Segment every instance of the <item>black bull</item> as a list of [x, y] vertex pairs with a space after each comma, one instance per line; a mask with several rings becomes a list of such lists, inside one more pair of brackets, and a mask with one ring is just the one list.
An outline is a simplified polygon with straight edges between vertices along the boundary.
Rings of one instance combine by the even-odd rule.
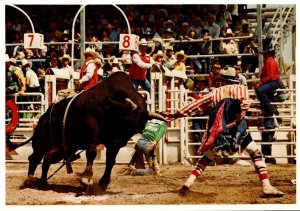
[[[58, 162], [63, 159], [68, 160], [79, 150], [86, 150], [86, 154], [87, 164], [81, 180], [84, 184], [92, 185], [92, 177], [93, 173], [92, 166], [97, 153], [96, 148], [99, 144], [104, 144], [106, 148], [106, 166], [105, 171], [98, 184], [102, 191], [105, 191], [110, 182], [111, 172], [116, 161], [116, 157], [121, 147], [125, 146], [130, 138], [135, 134], [143, 130], [148, 119], [154, 118], [163, 119], [163, 117], [157, 114], [148, 112], [146, 103], [144, 98], [135, 90], [126, 74], [121, 72], [116, 72], [103, 82], [88, 90], [84, 91], [76, 97], [69, 103], [71, 99], [65, 99], [56, 104], [53, 104], [41, 117], [32, 138], [32, 144], [33, 152], [29, 157], [29, 164], [28, 177], [20, 188], [30, 187], [34, 187], [37, 179], [33, 177], [38, 164], [43, 160], [42, 167], [42, 176], [38, 183], [47, 184], [47, 175], [50, 165]], [[65, 113], [67, 107], [69, 107], [67, 113]]]

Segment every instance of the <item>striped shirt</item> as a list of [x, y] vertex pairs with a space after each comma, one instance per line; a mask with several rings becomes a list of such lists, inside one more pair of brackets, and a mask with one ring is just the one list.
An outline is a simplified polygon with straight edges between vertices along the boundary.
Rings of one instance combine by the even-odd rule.
[[239, 85], [226, 85], [215, 89], [212, 91], [200, 97], [201, 98], [188, 104], [179, 110], [177, 111], [183, 116], [195, 116], [193, 115], [198, 114], [202, 115], [205, 112], [209, 110], [213, 107], [219, 102], [224, 99], [227, 98], [239, 99], [241, 102], [241, 106], [244, 111], [242, 112], [245, 112], [249, 107], [249, 103], [246, 101], [249, 100], [249, 95], [247, 86]]

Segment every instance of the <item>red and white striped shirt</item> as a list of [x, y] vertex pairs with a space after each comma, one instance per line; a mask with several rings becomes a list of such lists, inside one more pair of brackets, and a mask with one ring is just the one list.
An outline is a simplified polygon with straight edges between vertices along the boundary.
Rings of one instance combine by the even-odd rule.
[[200, 97], [201, 98], [188, 104], [179, 110], [177, 111], [183, 116], [193, 116], [197, 113], [201, 115], [205, 112], [209, 110], [213, 107], [219, 102], [224, 99], [227, 98], [239, 99], [241, 102], [241, 106], [244, 111], [242, 112], [246, 112], [246, 111], [249, 107], [249, 102], [246, 101], [249, 100], [249, 95], [247, 86], [241, 85], [226, 85], [215, 89], [212, 91]]

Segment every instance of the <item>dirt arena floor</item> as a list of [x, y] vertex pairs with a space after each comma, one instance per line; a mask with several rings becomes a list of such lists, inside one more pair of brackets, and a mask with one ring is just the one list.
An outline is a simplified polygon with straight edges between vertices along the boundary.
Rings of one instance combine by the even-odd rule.
[[[122, 175], [126, 165], [116, 165], [113, 170], [111, 182], [106, 192], [100, 195], [82, 196], [75, 196], [81, 189], [78, 181], [78, 177], [74, 174], [67, 174], [65, 168], [63, 168], [49, 180], [49, 186], [46, 190], [28, 189], [18, 189], [27, 176], [27, 164], [6, 163], [6, 205], [115, 205], [204, 205], [217, 204], [224, 205], [247, 204], [296, 204], [296, 185], [290, 181], [296, 178], [296, 165], [290, 164], [286, 164], [268, 165], [268, 169], [271, 183], [286, 194], [280, 198], [267, 198], [263, 197], [261, 184], [255, 171], [253, 166], [220, 165], [216, 166], [208, 166], [204, 174], [199, 177], [187, 196], [180, 196], [178, 190], [188, 177], [192, 169], [192, 166], [179, 164], [163, 165], [161, 167], [162, 176], [147, 175], [143, 176]], [[104, 171], [104, 164], [94, 164], [94, 183], [97, 184]], [[75, 163], [73, 166], [74, 172], [83, 172], [85, 165], [84, 163]], [[59, 164], [51, 165], [49, 176], [58, 168]], [[41, 175], [41, 166], [38, 166], [36, 177]]]

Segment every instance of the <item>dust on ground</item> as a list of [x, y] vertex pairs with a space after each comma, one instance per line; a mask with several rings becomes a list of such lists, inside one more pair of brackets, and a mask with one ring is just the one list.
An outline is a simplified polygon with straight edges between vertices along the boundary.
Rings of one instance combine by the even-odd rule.
[[[24, 163], [6, 163], [6, 205], [197, 205], [202, 205], [219, 204], [224, 205], [247, 204], [296, 204], [296, 185], [291, 182], [292, 179], [296, 179], [296, 165], [292, 164], [279, 164], [275, 165], [269, 164], [268, 169], [271, 184], [285, 193], [284, 197], [278, 198], [267, 198], [263, 197], [261, 184], [253, 166], [220, 165], [207, 167], [204, 173], [200, 175], [192, 187], [190, 193], [186, 196], [180, 196], [178, 191], [190, 174], [193, 167], [189, 165], [175, 164], [161, 166], [162, 176], [150, 175], [140, 176], [122, 175], [126, 165], [117, 165], [113, 168], [111, 182], [108, 187], [106, 192], [100, 195], [82, 196], [77, 197], [76, 195], [81, 189], [77, 174], [67, 174], [65, 168], [63, 168], [49, 180], [49, 186], [46, 190], [28, 189], [24, 189], [20, 190], [20, 186], [27, 177], [28, 164]], [[104, 171], [104, 164], [96, 163], [93, 168], [94, 170], [94, 183], [95, 188]], [[85, 163], [73, 163], [74, 172], [83, 172]], [[61, 164], [55, 164], [50, 167], [49, 174], [50, 176]], [[41, 173], [41, 167], [39, 164], [35, 176], [40, 177]]]

